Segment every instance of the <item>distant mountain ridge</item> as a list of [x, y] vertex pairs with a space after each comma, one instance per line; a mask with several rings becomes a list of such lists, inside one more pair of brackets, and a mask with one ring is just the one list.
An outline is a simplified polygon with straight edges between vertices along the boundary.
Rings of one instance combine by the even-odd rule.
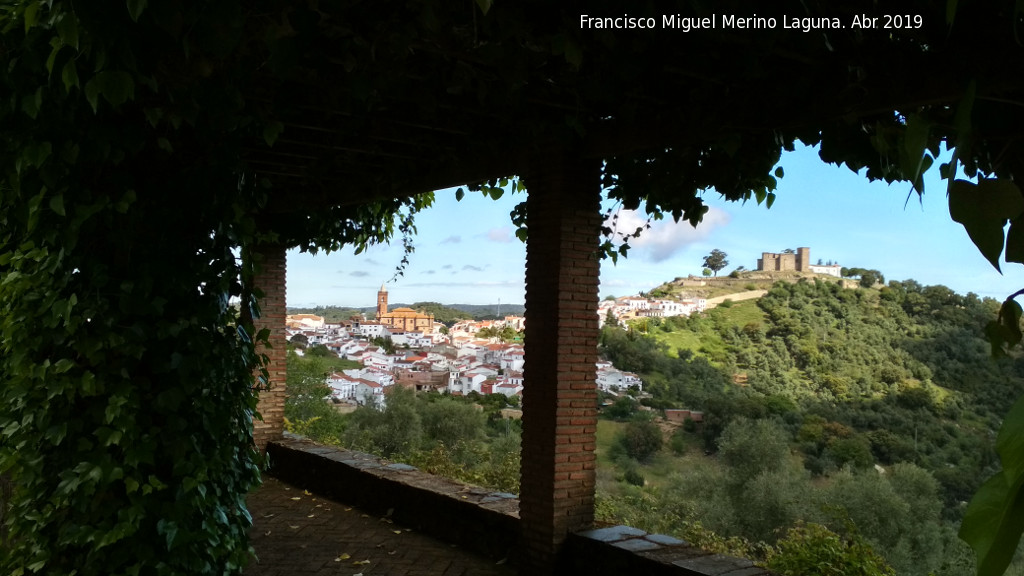
[[[403, 307], [419, 310], [434, 314], [436, 319], [441, 322], [449, 323], [462, 319], [481, 319], [496, 318], [511, 315], [523, 315], [525, 311], [525, 305], [508, 303], [479, 305], [469, 304], [442, 304], [435, 302], [417, 302], [412, 304], [402, 303], [389, 303], [388, 308], [392, 310]], [[376, 307], [317, 306], [315, 307], [287, 307], [288, 314], [314, 314], [324, 317], [326, 321], [330, 323], [345, 320], [356, 314], [365, 314], [368, 318], [372, 318], [376, 311]]]

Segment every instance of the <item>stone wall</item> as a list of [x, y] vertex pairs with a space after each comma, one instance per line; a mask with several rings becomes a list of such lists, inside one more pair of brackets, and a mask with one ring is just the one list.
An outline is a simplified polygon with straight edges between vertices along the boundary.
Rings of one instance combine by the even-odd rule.
[[[324, 445], [287, 433], [268, 444], [269, 474], [291, 485], [334, 500], [358, 507], [364, 512], [392, 519], [398, 524], [478, 553], [495, 561], [506, 561], [518, 567], [520, 574], [536, 576], [529, 549], [523, 547], [519, 515], [519, 500], [512, 494], [496, 492], [429, 474], [404, 464], [392, 463], [372, 455]], [[745, 559], [708, 553], [682, 540], [625, 526], [611, 526], [568, 534], [553, 563], [555, 574], [586, 574], [590, 576], [618, 576], [624, 574], [676, 576], [769, 576], [768, 572]]]

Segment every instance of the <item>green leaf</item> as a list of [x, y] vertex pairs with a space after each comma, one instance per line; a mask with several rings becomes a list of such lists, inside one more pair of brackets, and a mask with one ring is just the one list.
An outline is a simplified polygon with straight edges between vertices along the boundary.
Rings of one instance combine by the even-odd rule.
[[63, 201], [63, 197], [60, 193], [50, 198], [49, 205], [52, 210], [56, 213], [61, 216], [66, 216], [65, 209]]
[[58, 55], [63, 46], [59, 41], [54, 40], [50, 43], [54, 45], [53, 46], [45, 64], [48, 73], [52, 74], [53, 69]]
[[26, 147], [23, 153], [24, 157], [28, 164], [34, 167], [40, 167], [52, 153], [52, 144], [49, 142], [36, 142]]
[[38, 13], [40, 6], [40, 2], [37, 0], [31, 2], [26, 6], [23, 14], [25, 30], [26, 33], [38, 23]]
[[148, 4], [148, 0], [127, 0], [127, 6], [131, 19], [137, 22], [141, 14], [146, 8]]
[[956, 180], [949, 185], [949, 208], [952, 219], [962, 224], [977, 247], [996, 269], [1000, 271], [999, 260], [1005, 241], [1003, 229], [1008, 219], [1016, 219], [1024, 210], [1024, 198], [1015, 184], [1010, 180], [982, 179], [977, 185], [964, 180]]
[[774, 174], [776, 178], [783, 178], [784, 176], [784, 170], [782, 166], [779, 166], [775, 168]]
[[583, 50], [581, 46], [575, 42], [567, 39], [564, 44], [564, 53], [566, 61], [574, 67], [578, 69], [581, 66], [583, 58]]
[[465, 194], [463, 188], [459, 187], [456, 191], [455, 195], [456, 201], [460, 201], [464, 198]]
[[1020, 323], [1022, 312], [1021, 306], [1012, 298], [1009, 298], [1002, 303], [999, 315], [999, 321], [1003, 329], [1004, 336], [1009, 346], [1012, 347], [1020, 343], [1022, 338]]
[[67, 62], [63, 67], [61, 77], [67, 92], [70, 92], [72, 87], [79, 87], [79, 79], [74, 58]]
[[960, 537], [973, 548], [977, 556], [977, 576], [1001, 576], [1012, 559], [1024, 530], [1024, 397], [1021, 397], [1007, 415], [997, 439], [997, 447], [1004, 469], [987, 480], [973, 497], [968, 507], [959, 532]]
[[59, 37], [63, 44], [71, 47], [77, 50], [79, 46], [78, 21], [74, 13], [70, 12], [65, 12], [56, 25], [57, 30]]
[[494, 0], [476, 0], [476, 3], [480, 9], [482, 13], [486, 15], [491, 7]]
[[946, 7], [946, 21], [947, 25], [951, 27], [954, 21], [958, 3], [957, 0], [947, 0]]
[[171, 549], [178, 530], [177, 524], [171, 520], [162, 519], [157, 522], [157, 533], [165, 536], [166, 540], [166, 545], [168, 549]]
[[39, 87], [31, 97], [22, 97], [22, 109], [30, 118], [35, 119], [38, 115], [40, 109], [42, 105], [42, 87]]
[[1005, 251], [1005, 258], [1007, 262], [1011, 262], [1024, 263], [1024, 216], [1021, 216], [1011, 221], [1009, 229], [1007, 233]]
[[264, 139], [268, 146], [272, 146], [284, 129], [284, 125], [278, 121], [271, 121], [264, 126], [263, 135]]
[[900, 154], [901, 170], [904, 176], [910, 180], [918, 193], [924, 193], [922, 176], [926, 150], [931, 124], [918, 114], [907, 115], [906, 128], [903, 140], [903, 144]]
[[968, 85], [963, 97], [958, 104], [954, 118], [954, 127], [956, 131], [956, 147], [959, 151], [968, 141], [968, 137], [971, 130], [971, 117], [976, 94], [976, 81], [972, 80]]
[[134, 98], [134, 81], [129, 73], [119, 70], [105, 70], [97, 74], [86, 83], [85, 92], [87, 99], [96, 113], [98, 105], [98, 95], [102, 95], [112, 107], [116, 108], [128, 100]]

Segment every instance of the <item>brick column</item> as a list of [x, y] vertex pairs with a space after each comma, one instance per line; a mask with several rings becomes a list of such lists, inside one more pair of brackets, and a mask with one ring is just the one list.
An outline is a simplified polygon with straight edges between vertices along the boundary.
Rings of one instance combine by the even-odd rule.
[[596, 382], [599, 264], [596, 253], [599, 245], [600, 211], [599, 163], [556, 154], [539, 158], [531, 167], [528, 179], [527, 219], [529, 231], [526, 270], [526, 326], [523, 407], [522, 468], [520, 508], [524, 554], [522, 574], [552, 573], [560, 546], [568, 533], [592, 527], [595, 483]]
[[268, 327], [270, 348], [260, 347], [257, 352], [268, 356], [269, 389], [260, 391], [257, 409], [263, 420], [254, 419], [254, 440], [257, 447], [264, 452], [267, 442], [283, 437], [284, 407], [286, 388], [286, 270], [286, 249], [280, 246], [259, 246], [252, 251], [256, 270], [254, 284], [264, 295], [259, 301], [261, 316], [254, 320], [256, 332]]

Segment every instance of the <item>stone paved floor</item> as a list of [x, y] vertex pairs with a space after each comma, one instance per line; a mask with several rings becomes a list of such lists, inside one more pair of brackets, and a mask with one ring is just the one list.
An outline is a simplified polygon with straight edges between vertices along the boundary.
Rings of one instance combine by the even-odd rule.
[[499, 564], [461, 549], [391, 523], [389, 519], [368, 515], [353, 507], [308, 493], [266, 476], [264, 484], [247, 499], [254, 524], [251, 533], [251, 541], [258, 559], [253, 561], [245, 571], [246, 576], [340, 576], [359, 575], [430, 576], [515, 576], [515, 571], [506, 564]]

